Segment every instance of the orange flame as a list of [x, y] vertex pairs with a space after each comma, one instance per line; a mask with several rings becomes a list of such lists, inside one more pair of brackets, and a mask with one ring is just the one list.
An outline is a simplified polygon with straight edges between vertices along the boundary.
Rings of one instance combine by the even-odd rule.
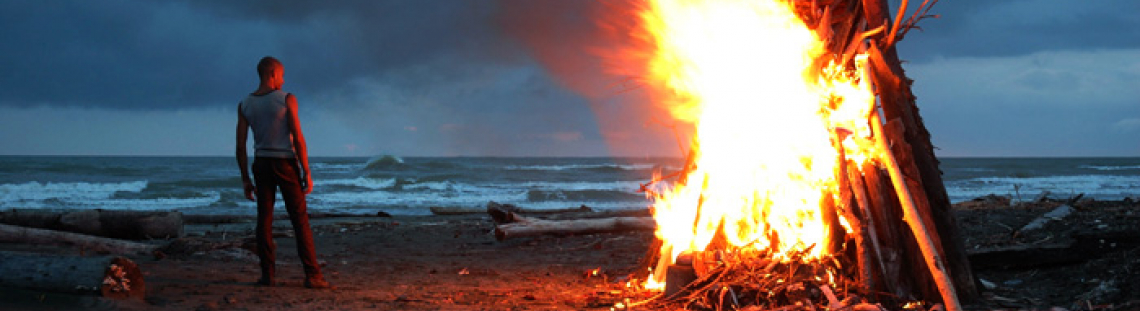
[[[870, 144], [862, 143], [869, 135], [868, 116], [873, 112], [874, 98], [860, 65], [853, 70], [831, 63], [820, 70], [820, 61], [834, 57], [826, 54], [825, 44], [794, 12], [789, 2], [777, 0], [719, 0], [697, 1], [653, 0], [638, 14], [651, 51], [627, 51], [648, 56], [642, 77], [648, 89], [659, 97], [675, 99], [666, 103], [674, 119], [694, 124], [696, 131], [691, 152], [693, 162], [682, 182], [651, 195], [658, 236], [663, 242], [661, 261], [646, 287], [663, 288], [664, 269], [683, 251], [705, 251], [714, 239], [722, 239], [728, 249], [748, 248], [769, 251], [775, 258], [787, 260], [786, 253], [807, 251], [808, 259], [825, 255], [829, 227], [824, 223], [820, 206], [827, 196], [836, 196], [841, 147], [847, 158], [862, 162], [871, 157]], [[855, 137], [835, 142], [840, 127]], [[866, 62], [860, 56], [855, 64]]]

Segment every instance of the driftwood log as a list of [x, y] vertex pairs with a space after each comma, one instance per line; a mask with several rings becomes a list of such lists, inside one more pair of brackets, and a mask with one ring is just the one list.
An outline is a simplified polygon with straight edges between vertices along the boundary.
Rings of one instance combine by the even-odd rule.
[[145, 294], [145, 282], [138, 266], [127, 258], [115, 256], [83, 257], [5, 252], [0, 252], [0, 287], [7, 287], [67, 293], [94, 294], [114, 299], [133, 298], [143, 298]]
[[1140, 247], [1140, 230], [1115, 230], [1107, 231], [1095, 230], [1075, 232], [1057, 242], [1043, 243], [1020, 244], [973, 249], [969, 251], [969, 257], [974, 267], [980, 269], [1027, 269], [1078, 263], [1099, 258], [1106, 254]]
[[[187, 224], [218, 224], [241, 223], [252, 223], [256, 222], [256, 215], [224, 215], [220, 214], [208, 215], [191, 215], [182, 215], [183, 221]], [[374, 217], [392, 217], [389, 213], [382, 211], [370, 214], [347, 213], [329, 212], [319, 212], [309, 211], [309, 219], [337, 218]], [[274, 214], [274, 220], [289, 220], [288, 214]]]
[[495, 234], [496, 238], [501, 241], [509, 238], [544, 235], [557, 235], [586, 234], [631, 231], [651, 231], [656, 229], [656, 221], [651, 217], [617, 217], [559, 220], [547, 220], [523, 216], [512, 213], [510, 217], [513, 222], [496, 225]]
[[0, 214], [0, 223], [19, 226], [64, 231], [113, 238], [135, 240], [176, 238], [184, 235], [182, 213], [173, 211], [125, 211], [93, 209], [72, 211], [13, 210]]
[[632, 217], [650, 217], [652, 216], [647, 209], [631, 210], [621, 210], [595, 211], [584, 205], [578, 208], [554, 209], [531, 209], [523, 208], [510, 204], [500, 204], [491, 200], [486, 207], [485, 212], [491, 216], [493, 221], [497, 224], [510, 223], [516, 221], [512, 218], [517, 214], [538, 215], [542, 215], [543, 219], [550, 220], [584, 219], [589, 218]]
[[0, 243], [48, 244], [74, 245], [83, 249], [101, 253], [118, 254], [151, 254], [158, 246], [151, 244], [114, 239], [74, 233], [16, 226], [0, 224]]
[[591, 212], [594, 210], [589, 207], [584, 205], [578, 207], [551, 209], [541, 209], [520, 207], [512, 204], [502, 204], [494, 201], [490, 201], [485, 208], [479, 207], [451, 207], [433, 206], [429, 208], [434, 215], [459, 215], [480, 214], [485, 213], [492, 209], [525, 214], [556, 214], [562, 213]]

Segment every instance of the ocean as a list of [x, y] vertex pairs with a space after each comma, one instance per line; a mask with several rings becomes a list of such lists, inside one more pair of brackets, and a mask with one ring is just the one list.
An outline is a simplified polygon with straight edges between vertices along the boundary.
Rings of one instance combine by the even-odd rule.
[[[428, 215], [432, 206], [481, 208], [490, 200], [531, 208], [564, 208], [585, 205], [597, 210], [645, 208], [650, 203], [639, 190], [639, 184], [649, 180], [655, 168], [674, 170], [680, 166], [679, 160], [663, 158], [509, 158], [475, 157], [437, 158], [426, 157], [406, 158], [385, 156], [370, 158], [313, 157], [311, 163], [315, 187], [308, 199], [310, 211], [361, 214], [371, 214], [381, 211], [396, 215]], [[254, 215], [254, 204], [243, 198], [236, 161], [231, 157], [94, 157], [72, 156], [0, 156], [0, 209], [70, 209], [177, 210], [189, 214]], [[1015, 200], [1031, 200], [1044, 190], [1051, 191], [1054, 199], [1080, 194], [1102, 200], [1119, 200], [1127, 197], [1140, 198], [1140, 158], [941, 158], [946, 187], [953, 203], [991, 194], [1010, 196]]]

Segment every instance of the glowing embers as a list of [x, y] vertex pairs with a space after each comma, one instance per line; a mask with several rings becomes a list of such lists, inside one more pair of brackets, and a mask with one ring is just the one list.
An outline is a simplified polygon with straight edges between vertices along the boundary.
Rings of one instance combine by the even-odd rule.
[[840, 260], [831, 258], [821, 259], [806, 259], [804, 251], [783, 254], [785, 260], [779, 260], [766, 251], [744, 249], [736, 252], [715, 251], [684, 253], [678, 258], [678, 262], [670, 267], [664, 294], [667, 299], [684, 302], [685, 306], [712, 310], [718, 307], [733, 309], [749, 306], [758, 306], [764, 309], [791, 305], [812, 306], [814, 300], [823, 300], [833, 304], [838, 304], [834, 289], [842, 289], [853, 285], [851, 279], [835, 276], [853, 272], [840, 264]]

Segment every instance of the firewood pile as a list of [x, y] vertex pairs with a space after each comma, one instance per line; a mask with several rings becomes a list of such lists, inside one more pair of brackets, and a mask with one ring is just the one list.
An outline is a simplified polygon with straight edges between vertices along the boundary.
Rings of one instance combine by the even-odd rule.
[[[716, 266], [679, 292], [664, 295], [655, 302], [681, 302], [687, 307], [713, 310], [751, 308], [760, 309], [871, 308], [870, 302], [887, 304], [889, 309], [900, 309], [914, 301], [930, 301], [951, 310], [962, 310], [961, 301], [972, 301], [978, 298], [974, 277], [961, 242], [930, 139], [910, 90], [911, 80], [905, 76], [894, 45], [922, 20], [933, 16], [928, 13], [937, 0], [927, 0], [910, 9], [906, 0], [902, 1], [893, 19], [884, 0], [788, 0], [798, 17], [826, 44], [826, 50], [808, 70], [822, 76], [853, 76], [855, 72], [827, 72], [829, 64], [838, 64], [850, 71], [862, 69], [858, 80], [870, 84], [874, 96], [866, 120], [871, 130], [860, 135], [852, 135], [851, 129], [832, 128], [832, 145], [840, 154], [835, 175], [838, 183], [835, 197], [825, 196], [820, 211], [832, 235], [822, 246], [830, 256], [814, 261], [761, 259], [760, 254], [745, 252], [735, 256], [712, 247], [703, 251], [723, 255]], [[843, 157], [847, 138], [859, 146], [873, 146], [872, 161], [859, 163]], [[691, 165], [687, 163], [682, 172], [663, 176], [678, 177], [674, 184], [685, 184]], [[645, 267], [660, 272], [667, 259], [654, 266], [651, 259]], [[841, 221], [850, 225], [850, 232], [840, 228]], [[701, 270], [705, 263], [696, 263], [693, 270]]]
[[872, 303], [868, 294], [861, 291], [857, 281], [846, 276], [854, 273], [853, 266], [841, 257], [830, 257], [814, 260], [803, 260], [805, 252], [791, 253], [789, 260], [773, 260], [771, 255], [766, 252], [708, 252], [692, 257], [691, 262], [693, 269], [699, 277], [671, 294], [667, 292], [652, 303], [663, 306], [675, 305], [692, 310], [883, 310], [880, 305]]

